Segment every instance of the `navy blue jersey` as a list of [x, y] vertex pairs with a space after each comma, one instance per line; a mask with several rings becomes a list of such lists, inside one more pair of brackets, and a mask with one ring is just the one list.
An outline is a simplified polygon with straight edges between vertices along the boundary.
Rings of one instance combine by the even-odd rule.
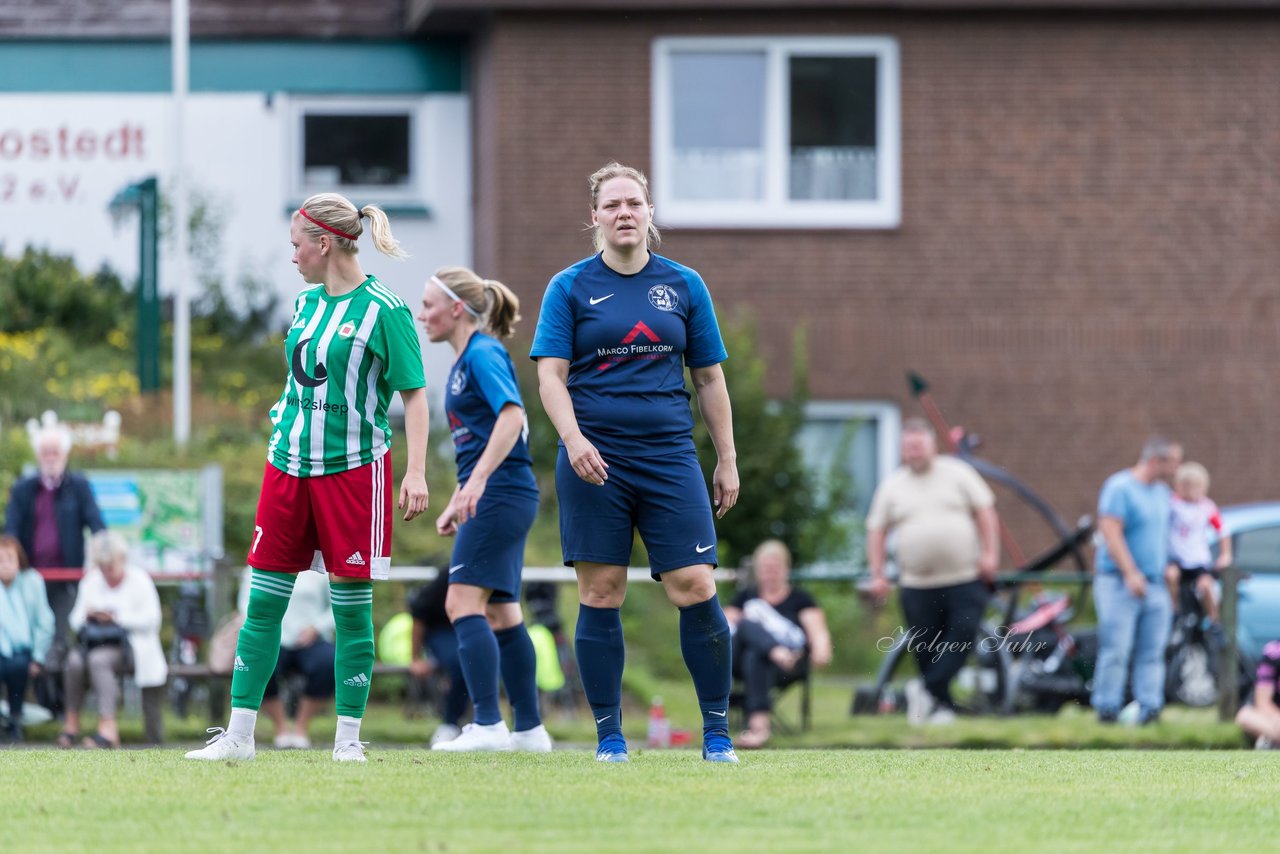
[[626, 276], [610, 269], [598, 253], [553, 276], [545, 293], [530, 355], [534, 358], [551, 357], [570, 361], [567, 385], [580, 431], [605, 456], [657, 456], [693, 449], [690, 397], [685, 385], [684, 367], [699, 368], [718, 364], [727, 358], [708, 290], [696, 271], [650, 252], [649, 262], [640, 272]]
[[[459, 483], [464, 483], [470, 475], [490, 439], [498, 415], [506, 404], [512, 403], [524, 409], [513, 364], [504, 346], [490, 335], [475, 332], [453, 366], [447, 384], [445, 407], [454, 444]], [[513, 479], [531, 479], [529, 472], [531, 460], [527, 442], [528, 430], [526, 417], [525, 426], [509, 454], [490, 477], [490, 483], [501, 483]]]

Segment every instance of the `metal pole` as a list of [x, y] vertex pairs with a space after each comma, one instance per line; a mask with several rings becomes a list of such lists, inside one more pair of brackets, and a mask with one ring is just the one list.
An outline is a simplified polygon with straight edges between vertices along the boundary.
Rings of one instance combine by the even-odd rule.
[[188, 250], [188, 214], [185, 181], [184, 137], [185, 101], [188, 89], [189, 0], [172, 0], [172, 23], [171, 38], [173, 119], [172, 136], [172, 197], [174, 249], [174, 308], [173, 397], [174, 441], [180, 447], [185, 447], [190, 437], [191, 414], [190, 343], [190, 296]]
[[157, 289], [158, 273], [158, 209], [159, 205], [157, 180], [152, 176], [136, 185], [140, 225], [140, 268], [138, 298], [138, 326], [137, 337], [139, 386], [142, 392], [156, 392], [160, 387], [159, 347], [160, 329], [160, 303]]
[[1238, 608], [1238, 589], [1239, 569], [1233, 565], [1223, 569], [1221, 575], [1221, 587], [1222, 599], [1220, 607], [1220, 616], [1224, 639], [1219, 666], [1219, 681], [1218, 715], [1220, 721], [1227, 722], [1233, 721], [1238, 710], [1239, 684], [1239, 672], [1237, 638]]

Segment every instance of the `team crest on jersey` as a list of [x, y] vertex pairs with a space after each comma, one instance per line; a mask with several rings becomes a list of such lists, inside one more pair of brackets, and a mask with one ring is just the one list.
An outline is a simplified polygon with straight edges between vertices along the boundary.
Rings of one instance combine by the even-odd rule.
[[651, 304], [660, 310], [669, 312], [675, 310], [678, 302], [678, 296], [676, 291], [671, 287], [665, 284], [660, 284], [650, 287], [648, 294], [648, 298]]
[[454, 395], [460, 395], [465, 389], [467, 385], [467, 377], [465, 372], [459, 369], [453, 372], [450, 379], [450, 392]]
[[338, 329], [338, 335], [342, 338], [349, 338], [354, 334], [356, 327], [354, 321], [347, 321]]

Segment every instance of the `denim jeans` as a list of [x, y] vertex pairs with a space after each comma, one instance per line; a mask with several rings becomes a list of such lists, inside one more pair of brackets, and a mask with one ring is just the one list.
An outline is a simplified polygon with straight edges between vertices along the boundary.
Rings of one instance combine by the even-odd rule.
[[1098, 621], [1099, 650], [1090, 703], [1101, 714], [1118, 712], [1124, 702], [1124, 689], [1131, 662], [1133, 695], [1144, 713], [1160, 712], [1164, 702], [1165, 653], [1171, 627], [1172, 605], [1168, 590], [1161, 578], [1148, 578], [1146, 594], [1140, 599], [1129, 594], [1119, 573], [1100, 573], [1095, 576], [1093, 589]]

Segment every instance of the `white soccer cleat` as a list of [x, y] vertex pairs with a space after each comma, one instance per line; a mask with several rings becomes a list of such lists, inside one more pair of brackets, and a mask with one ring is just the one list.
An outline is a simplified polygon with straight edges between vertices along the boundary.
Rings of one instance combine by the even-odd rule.
[[211, 761], [234, 760], [253, 760], [255, 756], [255, 744], [253, 738], [242, 739], [232, 735], [222, 728], [214, 727], [206, 731], [214, 734], [203, 748], [185, 753], [185, 758], [190, 759]]
[[436, 728], [429, 741], [430, 746], [434, 747], [437, 744], [454, 740], [460, 735], [461, 729], [454, 724], [442, 723]]
[[543, 725], [539, 725], [524, 731], [516, 731], [511, 733], [511, 742], [514, 750], [521, 752], [544, 753], [553, 751], [553, 740]]
[[334, 761], [343, 762], [367, 762], [363, 747], [368, 742], [354, 741], [335, 742], [332, 757]]
[[433, 745], [431, 750], [454, 752], [505, 752], [514, 750], [512, 736], [503, 720], [494, 724], [482, 726], [472, 723], [464, 726], [460, 735], [453, 740]]

